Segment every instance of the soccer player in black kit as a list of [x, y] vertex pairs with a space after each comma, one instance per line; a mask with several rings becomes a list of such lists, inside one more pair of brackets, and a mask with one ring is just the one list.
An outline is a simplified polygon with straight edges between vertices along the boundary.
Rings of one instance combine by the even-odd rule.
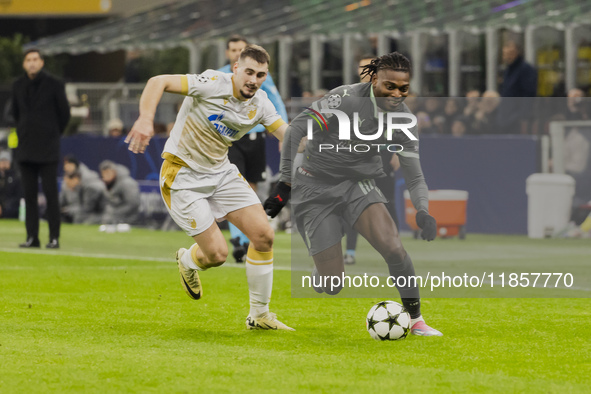
[[[422, 238], [431, 242], [436, 236], [436, 221], [428, 212], [428, 189], [422, 172], [419, 158], [418, 141], [397, 129], [393, 131], [391, 140], [386, 140], [386, 125], [387, 113], [411, 113], [402, 100], [409, 94], [411, 66], [409, 60], [398, 51], [376, 58], [364, 68], [362, 75], [371, 76], [371, 82], [340, 86], [332, 90], [293, 120], [283, 143], [280, 181], [263, 206], [270, 217], [276, 216], [290, 198], [292, 186], [294, 190], [292, 206], [297, 226], [315, 263], [314, 275], [321, 278], [342, 277], [344, 265], [341, 241], [344, 234], [343, 222], [353, 226], [385, 259], [391, 276], [395, 280], [404, 306], [411, 316], [411, 334], [423, 336], [442, 336], [441, 332], [428, 326], [421, 315], [419, 288], [413, 281], [406, 280], [404, 286], [398, 286], [398, 278], [415, 276], [412, 260], [402, 245], [396, 225], [384, 205], [387, 201], [375, 183], [375, 179], [384, 176], [383, 167], [379, 152], [375, 144], [386, 144], [392, 149], [396, 149], [413, 204], [417, 210], [416, 221], [422, 232]], [[347, 114], [352, 122], [350, 140], [339, 140], [339, 118], [322, 110], [338, 110]], [[308, 138], [303, 161], [292, 180], [292, 160], [303, 137], [307, 135], [309, 125], [313, 125], [312, 138]], [[378, 130], [383, 130], [381, 140], [371, 140], [355, 136], [354, 129], [364, 136], [376, 135]], [[323, 115], [326, 125], [308, 121], [314, 113]], [[315, 291], [336, 294], [342, 289], [319, 286]], [[417, 138], [417, 125], [408, 129]]]

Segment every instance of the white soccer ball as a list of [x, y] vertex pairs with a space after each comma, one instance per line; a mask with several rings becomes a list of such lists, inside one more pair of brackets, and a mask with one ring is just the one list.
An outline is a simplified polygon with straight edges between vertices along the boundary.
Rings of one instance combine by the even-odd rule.
[[409, 334], [411, 320], [410, 315], [402, 305], [393, 301], [383, 301], [374, 305], [367, 314], [366, 323], [366, 327], [371, 337], [377, 340], [394, 340], [403, 339]]

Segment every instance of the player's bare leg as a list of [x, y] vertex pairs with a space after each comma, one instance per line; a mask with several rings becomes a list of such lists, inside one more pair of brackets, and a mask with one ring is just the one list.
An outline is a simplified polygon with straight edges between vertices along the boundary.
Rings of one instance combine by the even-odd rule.
[[246, 260], [246, 273], [248, 282], [250, 299], [250, 312], [246, 322], [247, 329], [294, 330], [276, 319], [275, 314], [269, 312], [269, 304], [272, 290], [273, 274], [273, 249], [274, 233], [269, 224], [261, 204], [256, 204], [228, 213], [226, 218], [243, 232], [248, 238], [250, 242]]
[[[384, 204], [378, 203], [369, 206], [363, 211], [355, 224], [355, 229], [380, 253], [387, 263], [390, 276], [395, 278], [406, 277], [405, 283], [409, 284], [408, 278], [416, 275], [412, 261], [402, 245], [396, 225]], [[411, 331], [413, 335], [430, 336], [442, 336], [440, 332], [426, 325], [420, 311], [420, 298], [418, 286], [413, 286], [397, 287], [399, 291], [403, 304], [411, 316]]]
[[224, 238], [216, 223], [213, 223], [207, 230], [193, 237], [196, 243], [191, 246], [188, 250], [183, 248], [179, 249], [176, 254], [176, 258], [179, 271], [181, 284], [189, 297], [196, 300], [202, 298], [203, 292], [198, 272], [212, 267], [216, 267], [224, 263], [228, 254], [228, 249]]
[[274, 233], [268, 222], [267, 216], [264, 211], [261, 204], [256, 204], [231, 212], [226, 215], [226, 219], [233, 224], [248, 237], [251, 242], [251, 246], [254, 246], [255, 250], [266, 252], [272, 251], [274, 237]]
[[[313, 256], [315, 264], [315, 268], [312, 274], [312, 278], [314, 290], [319, 293], [325, 292], [330, 295], [336, 295], [342, 290], [342, 284], [339, 279], [339, 286], [333, 287], [331, 279], [333, 277], [341, 278], [344, 271], [344, 260], [341, 242], [338, 243], [319, 253]], [[320, 281], [320, 286], [314, 285], [314, 280], [318, 285]]]
[[221, 266], [226, 260], [228, 255], [228, 249], [226, 241], [215, 221], [207, 230], [193, 237], [196, 243], [199, 247], [193, 252], [193, 256], [196, 260], [196, 264], [204, 270], [213, 267]]

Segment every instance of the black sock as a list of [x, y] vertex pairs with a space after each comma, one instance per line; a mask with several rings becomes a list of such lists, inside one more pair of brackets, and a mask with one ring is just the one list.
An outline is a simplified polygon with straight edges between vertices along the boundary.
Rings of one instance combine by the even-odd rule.
[[402, 299], [420, 299], [419, 289], [415, 274], [414, 266], [413, 266], [412, 261], [409, 255], [405, 253], [404, 259], [397, 256], [393, 256], [386, 261], [387, 263], [390, 276], [395, 280], [395, 283]]
[[[421, 316], [420, 307], [420, 302], [419, 289], [415, 280], [410, 280], [410, 278], [415, 276], [414, 266], [410, 257], [407, 253], [401, 261], [393, 257], [391, 261], [387, 261], [390, 275], [396, 279], [397, 288], [399, 291], [403, 305], [406, 308], [412, 319], [417, 318]], [[398, 286], [401, 282], [400, 277], [404, 280], [404, 286]]]
[[406, 308], [409, 313], [411, 317], [411, 319], [415, 319], [421, 316], [420, 307], [420, 299], [418, 298], [401, 298], [404, 307]]

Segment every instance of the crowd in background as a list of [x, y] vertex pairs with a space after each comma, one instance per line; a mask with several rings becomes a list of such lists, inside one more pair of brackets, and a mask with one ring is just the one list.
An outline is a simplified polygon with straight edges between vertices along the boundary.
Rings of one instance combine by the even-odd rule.
[[[98, 172], [90, 169], [83, 163], [79, 162], [77, 158], [71, 155], [66, 155], [63, 161], [63, 179], [59, 196], [59, 201], [61, 221], [67, 223], [100, 224], [136, 224], [140, 219], [140, 190], [138, 182], [130, 176], [129, 171], [125, 166], [106, 160], [99, 165]], [[0, 151], [0, 218], [17, 218], [23, 215], [20, 211], [23, 196], [20, 177], [9, 150]], [[43, 202], [40, 206], [42, 216], [46, 206]]]
[[[496, 91], [483, 91], [471, 90], [463, 97], [416, 97], [412, 92], [404, 102], [417, 117], [419, 133], [425, 135], [450, 135], [458, 137], [466, 135], [537, 134], [547, 134], [549, 122], [564, 120], [591, 120], [591, 100], [585, 98], [584, 92], [580, 89], [570, 89], [566, 99], [562, 97], [503, 97]], [[113, 119], [108, 123], [107, 136], [116, 138], [124, 136], [127, 131], [120, 119]], [[169, 135], [172, 124], [154, 123], [155, 135], [165, 137]], [[304, 92], [303, 99], [311, 100], [324, 96], [328, 91], [324, 89], [312, 93]], [[286, 107], [296, 107], [294, 111], [287, 111], [292, 114], [297, 114], [301, 106], [301, 100], [286, 102]], [[512, 120], [512, 113], [517, 119]]]
[[[486, 91], [482, 94], [476, 90], [468, 92], [465, 98], [447, 98], [439, 97], [423, 98], [409, 97], [405, 102], [417, 117], [419, 134], [451, 135], [455, 136], [472, 135], [509, 134], [547, 134], [549, 121], [570, 120], [590, 120], [591, 109], [589, 100], [584, 100], [582, 89], [572, 89], [568, 94], [568, 98], [501, 97], [497, 91]], [[516, 121], [510, 121], [512, 113], [516, 113]]]
[[[471, 90], [463, 97], [417, 97], [411, 93], [405, 102], [416, 116], [419, 135], [447, 135], [455, 137], [503, 134], [547, 134], [550, 120], [591, 120], [591, 100], [585, 100], [582, 89], [571, 89], [566, 97], [536, 97], [537, 71], [523, 60], [521, 49], [517, 44], [510, 42], [503, 47], [503, 59], [505, 69], [499, 91], [485, 91]], [[72, 156], [65, 156], [63, 164], [63, 179], [59, 196], [60, 215], [63, 222], [97, 224], [137, 223], [140, 219], [140, 193], [138, 183], [129, 174], [129, 169], [110, 161], [102, 162], [95, 172]], [[17, 163], [13, 163], [10, 151], [0, 146], [0, 218], [15, 218], [19, 216], [23, 195]], [[109, 138], [124, 138], [129, 128], [121, 119], [114, 118], [106, 122], [103, 135]], [[155, 134], [165, 137], [169, 135], [173, 123], [154, 123]], [[314, 92], [304, 92], [303, 97], [311, 100], [325, 95], [328, 91], [324, 89]], [[14, 111], [10, 108], [4, 108], [4, 119], [14, 125], [14, 120], [9, 117]], [[301, 107], [295, 99], [291, 104], [296, 107], [292, 114], [297, 113]], [[576, 143], [576, 152], [580, 151], [581, 143]], [[567, 141], [576, 140], [569, 133]], [[181, 101], [176, 104], [177, 113]]]
[[60, 207], [63, 222], [70, 223], [99, 224], [117, 224], [121, 223], [134, 224], [139, 220], [140, 197], [139, 183], [129, 175], [129, 171], [125, 166], [106, 160], [100, 163], [99, 168], [100, 174], [88, 168], [85, 164], [80, 162], [73, 155], [69, 155], [64, 158], [63, 168], [64, 178], [60, 194]]

